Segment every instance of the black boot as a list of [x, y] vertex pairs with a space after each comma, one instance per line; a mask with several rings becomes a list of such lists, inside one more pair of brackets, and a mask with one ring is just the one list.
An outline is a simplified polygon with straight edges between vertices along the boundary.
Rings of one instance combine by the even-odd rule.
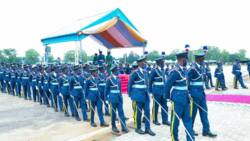
[[97, 127], [98, 126], [94, 123], [91, 123], [92, 128], [93, 127]]
[[117, 133], [121, 132], [116, 128], [118, 127], [112, 127], [112, 132]]
[[105, 123], [103, 123], [99, 126], [104, 127], [108, 127], [110, 125], [108, 124], [104, 122]]
[[139, 134], [145, 134], [145, 132], [140, 129], [136, 129], [135, 132]]
[[155, 136], [156, 134], [150, 129], [146, 129], [145, 132], [145, 134], [149, 134], [151, 136]]
[[153, 121], [153, 124], [158, 125], [156, 126], [162, 125], [157, 121]]
[[208, 133], [204, 133], [201, 135], [206, 136], [212, 138], [218, 137], [216, 136], [218, 135], [211, 132], [206, 132]]

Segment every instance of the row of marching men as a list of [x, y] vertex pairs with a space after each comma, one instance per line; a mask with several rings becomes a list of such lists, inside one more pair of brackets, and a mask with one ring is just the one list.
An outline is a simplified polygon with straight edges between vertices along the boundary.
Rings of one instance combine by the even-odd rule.
[[[156, 133], [152, 131], [151, 127], [150, 104], [153, 103], [152, 114], [152, 120], [154, 125], [161, 125], [170, 126], [170, 133], [173, 141], [178, 141], [178, 127], [181, 119], [182, 120], [187, 136], [187, 141], [194, 141], [198, 133], [194, 131], [194, 124], [197, 111], [199, 111], [200, 116], [203, 127], [202, 130], [202, 135], [204, 136], [213, 138], [217, 136], [217, 135], [211, 132], [208, 117], [208, 111], [205, 92], [205, 79], [204, 77], [205, 65], [204, 61], [205, 53], [201, 52], [195, 55], [195, 61], [188, 67], [188, 52], [181, 52], [176, 54], [177, 62], [175, 66], [169, 71], [167, 77], [164, 68], [164, 55], [156, 59], [156, 66], [149, 73], [146, 68], [146, 55], [137, 60], [138, 65], [138, 69], [133, 72], [130, 76], [128, 84], [128, 95], [132, 101], [132, 105], [134, 112], [134, 122], [135, 132], [139, 134], [148, 134], [152, 136], [156, 136]], [[161, 108], [161, 123], [159, 120], [158, 113]], [[170, 111], [168, 108], [168, 100], [172, 105]], [[169, 121], [168, 114], [171, 110], [171, 117]], [[142, 122], [144, 122], [144, 131], [142, 128]]]
[[[1, 64], [0, 69], [0, 87], [2, 93], [8, 93], [15, 96], [23, 97], [27, 100], [32, 100], [53, 108], [56, 112], [61, 111], [68, 117], [72, 116], [78, 121], [82, 120], [90, 123], [91, 127], [96, 127], [95, 116], [96, 110], [100, 123], [101, 128], [109, 126], [105, 121], [104, 115], [111, 116], [112, 131], [119, 132], [116, 126], [116, 120], [119, 119], [121, 124], [122, 132], [126, 133], [129, 131], [125, 123], [126, 118], [122, 107], [123, 99], [121, 93], [121, 85], [118, 76], [118, 70], [116, 65], [111, 67], [112, 74], [107, 77], [104, 66], [91, 66], [87, 65], [81, 66], [64, 65], [58, 66], [50, 66], [46, 67], [38, 65], [32, 67], [28, 65], [21, 66], [19, 65]], [[117, 117], [116, 111], [118, 111], [118, 115]]]

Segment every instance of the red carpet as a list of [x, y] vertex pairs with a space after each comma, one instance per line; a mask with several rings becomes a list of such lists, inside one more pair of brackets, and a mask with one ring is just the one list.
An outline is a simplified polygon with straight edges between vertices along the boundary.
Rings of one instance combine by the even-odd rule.
[[249, 96], [245, 95], [236, 95], [226, 94], [222, 95], [214, 94], [208, 94], [206, 98], [207, 98], [208, 101], [224, 102], [236, 103], [249, 104], [250, 104], [250, 94]]
[[[222, 95], [218, 94], [208, 94], [207, 96], [207, 100], [209, 101], [224, 102], [235, 103], [250, 104], [250, 94], [249, 92], [249, 96], [243, 95], [238, 95], [226, 94]], [[121, 82], [121, 89], [123, 94], [127, 94], [127, 87], [129, 76], [130, 75], [123, 74], [121, 75], [119, 75]]]

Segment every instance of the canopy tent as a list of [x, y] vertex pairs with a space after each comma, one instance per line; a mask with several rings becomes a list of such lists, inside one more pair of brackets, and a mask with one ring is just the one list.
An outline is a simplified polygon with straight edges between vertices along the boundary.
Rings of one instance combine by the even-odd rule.
[[[80, 49], [81, 47], [81, 40], [82, 40], [89, 36], [96, 40], [99, 43], [109, 49], [119, 48], [138, 47], [146, 47], [147, 41], [142, 36], [137, 29], [125, 15], [118, 7], [117, 9], [103, 13], [84, 19], [78, 21], [72, 25], [65, 28], [63, 28], [41, 40], [44, 46], [47, 46], [51, 44], [67, 42], [76, 41], [80, 41]], [[79, 50], [76, 49], [77, 54]], [[78, 57], [76, 53], [76, 58]]]

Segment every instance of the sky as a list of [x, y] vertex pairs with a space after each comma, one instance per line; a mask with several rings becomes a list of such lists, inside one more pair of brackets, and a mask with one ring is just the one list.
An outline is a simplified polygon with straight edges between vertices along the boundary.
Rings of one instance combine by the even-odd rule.
[[[81, 19], [103, 12], [117, 8], [121, 9], [137, 28], [142, 35], [148, 40], [147, 51], [155, 50], [164, 51], [168, 54], [174, 49], [184, 49], [184, 44], [190, 44], [191, 49], [199, 49], [202, 45], [217, 46], [222, 49], [225, 49], [232, 53], [237, 52], [240, 48], [249, 50], [250, 46], [250, 2], [247, 0], [104, 0], [20, 0], [2, 0], [0, 3], [0, 49], [9, 48], [15, 48], [19, 56], [23, 56], [26, 50], [32, 48], [36, 50], [42, 55], [44, 54], [44, 48], [40, 40], [50, 34]], [[70, 42], [70, 43], [51, 44], [53, 57], [62, 57], [65, 51], [75, 49], [76, 42]], [[106, 48], [97, 43], [90, 38], [82, 40], [83, 49], [90, 55], [94, 54], [99, 48], [106, 53]], [[127, 53], [132, 50], [142, 55], [142, 49], [117, 49], [112, 51], [113, 56], [117, 57], [121, 57], [123, 53]], [[246, 56], [250, 56], [250, 51], [248, 51]]]

